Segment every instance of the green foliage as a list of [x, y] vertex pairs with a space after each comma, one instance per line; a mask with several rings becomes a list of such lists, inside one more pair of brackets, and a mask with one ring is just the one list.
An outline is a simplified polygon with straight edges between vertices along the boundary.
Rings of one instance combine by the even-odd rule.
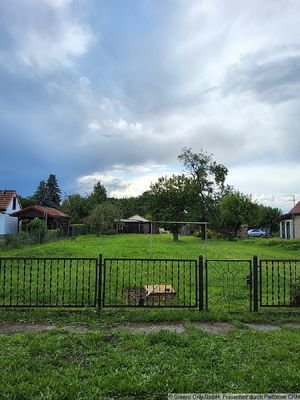
[[35, 190], [34, 197], [33, 195], [36, 204], [42, 206], [47, 206], [48, 204], [48, 191], [46, 182], [43, 179], [39, 184], [36, 191]]
[[[155, 220], [170, 221], [185, 221], [187, 220], [190, 208], [193, 201], [193, 193], [189, 178], [184, 175], [174, 175], [170, 178], [164, 177], [158, 179], [157, 183], [152, 184], [148, 195], [148, 200], [152, 215]], [[173, 233], [173, 239], [178, 241], [178, 233], [180, 226], [172, 224], [165, 224], [165, 228], [169, 230]]]
[[47, 232], [47, 227], [45, 221], [42, 220], [38, 218], [35, 218], [28, 223], [28, 230], [31, 238], [33, 238], [36, 242], [40, 243], [45, 239]]
[[291, 305], [299, 307], [300, 305], [300, 278], [296, 278], [292, 285], [291, 290]]
[[89, 209], [90, 205], [88, 199], [85, 197], [83, 197], [79, 194], [71, 194], [73, 195], [66, 196], [64, 199], [61, 207], [64, 212], [71, 216], [71, 223], [74, 224], [79, 224], [87, 217], [89, 213]]
[[58, 185], [57, 180], [55, 175], [51, 174], [50, 174], [48, 178], [47, 183], [43, 180], [42, 180], [37, 188], [37, 189], [33, 196], [35, 203], [42, 206], [46, 206], [55, 208], [59, 208], [61, 200], [61, 191]]
[[89, 196], [88, 197], [89, 211], [90, 211], [96, 207], [96, 206], [101, 204], [107, 200], [107, 194], [105, 186], [101, 184], [100, 180], [99, 182], [98, 182], [94, 185], [93, 190]]
[[29, 206], [35, 205], [36, 203], [34, 196], [28, 196], [26, 197], [18, 196], [20, 203], [23, 209], [24, 208], [25, 208]]
[[121, 214], [119, 208], [114, 204], [108, 201], [95, 207], [87, 218], [86, 221], [87, 225], [91, 227], [91, 229], [99, 235], [100, 233], [111, 232], [114, 228], [115, 221], [119, 220]]
[[56, 176], [52, 174], [50, 174], [47, 181], [47, 200], [49, 207], [59, 208], [61, 200], [61, 191], [57, 182]]
[[220, 203], [220, 217], [223, 229], [228, 237], [236, 237], [239, 229], [242, 223], [249, 224], [253, 218], [255, 214], [256, 209], [256, 205], [252, 201], [251, 197], [237, 191], [226, 194], [221, 200]]
[[220, 164], [213, 160], [213, 155], [203, 151], [197, 153], [193, 153], [190, 148], [184, 148], [182, 153], [178, 157], [179, 160], [183, 162], [186, 171], [190, 177], [190, 181], [192, 185], [194, 193], [194, 197], [193, 218], [194, 220], [203, 221], [211, 220], [219, 199], [222, 194], [228, 189], [225, 185], [226, 177], [228, 173], [228, 169], [224, 165]]

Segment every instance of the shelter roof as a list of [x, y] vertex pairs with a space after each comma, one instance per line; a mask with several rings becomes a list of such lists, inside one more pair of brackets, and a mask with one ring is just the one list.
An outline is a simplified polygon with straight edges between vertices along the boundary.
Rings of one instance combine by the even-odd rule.
[[16, 191], [14, 190], [0, 190], [0, 211], [5, 211], [13, 198], [14, 197], [16, 197]]
[[121, 222], [150, 222], [150, 221], [139, 215], [132, 215], [134, 216], [127, 218], [129, 219], [121, 219]]
[[62, 219], [70, 219], [71, 217], [63, 212], [53, 208], [35, 205], [31, 206], [29, 206], [23, 209], [18, 211], [11, 214], [9, 215], [16, 217], [22, 218], [33, 217], [51, 218]]

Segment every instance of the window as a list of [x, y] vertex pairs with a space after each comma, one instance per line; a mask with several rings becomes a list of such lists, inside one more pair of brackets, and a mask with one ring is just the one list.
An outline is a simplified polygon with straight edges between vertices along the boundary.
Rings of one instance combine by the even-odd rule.
[[13, 198], [13, 202], [12, 209], [15, 210], [16, 208], [16, 197]]

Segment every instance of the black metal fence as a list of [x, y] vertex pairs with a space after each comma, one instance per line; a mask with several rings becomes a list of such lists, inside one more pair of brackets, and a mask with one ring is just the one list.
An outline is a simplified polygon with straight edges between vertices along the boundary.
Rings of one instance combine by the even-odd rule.
[[98, 282], [99, 266], [98, 259], [93, 258], [0, 258], [0, 306], [5, 307], [32, 307], [36, 306], [55, 307], [81, 307], [96, 306], [98, 293]]
[[201, 256], [197, 259], [152, 259], [130, 258], [100, 258], [0, 258], [0, 307], [143, 307], [192, 308], [202, 310], [235, 312], [250, 311], [257, 311], [261, 308], [268, 307], [295, 308], [300, 306], [300, 260], [258, 260], [256, 256], [251, 260], [205, 259]]
[[252, 260], [240, 260], [216, 259], [214, 260], [205, 260], [205, 266], [204, 305], [206, 310], [234, 312], [251, 311], [253, 308], [252, 298], [253, 292]]
[[105, 258], [103, 266], [103, 288], [102, 307], [134, 307], [138, 306], [142, 307], [183, 307], [194, 308], [198, 306], [198, 264], [197, 260], [162, 259], [147, 259]]
[[260, 260], [259, 267], [259, 307], [300, 307], [300, 260]]

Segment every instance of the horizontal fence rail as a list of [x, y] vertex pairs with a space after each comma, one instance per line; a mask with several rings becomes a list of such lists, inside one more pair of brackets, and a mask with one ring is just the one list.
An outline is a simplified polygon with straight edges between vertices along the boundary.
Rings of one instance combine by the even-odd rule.
[[102, 307], [186, 307], [190, 308], [197, 307], [198, 303], [198, 282], [197, 278], [198, 274], [197, 270], [198, 266], [197, 260], [163, 259], [147, 259], [105, 258], [103, 268], [103, 292]]
[[96, 306], [98, 289], [97, 283], [98, 271], [98, 259], [92, 258], [0, 258], [0, 306], [5, 307], [81, 307]]
[[300, 260], [260, 260], [259, 265], [259, 279], [260, 283], [259, 288], [260, 288], [259, 295], [260, 298], [259, 303], [260, 307], [300, 307]]

